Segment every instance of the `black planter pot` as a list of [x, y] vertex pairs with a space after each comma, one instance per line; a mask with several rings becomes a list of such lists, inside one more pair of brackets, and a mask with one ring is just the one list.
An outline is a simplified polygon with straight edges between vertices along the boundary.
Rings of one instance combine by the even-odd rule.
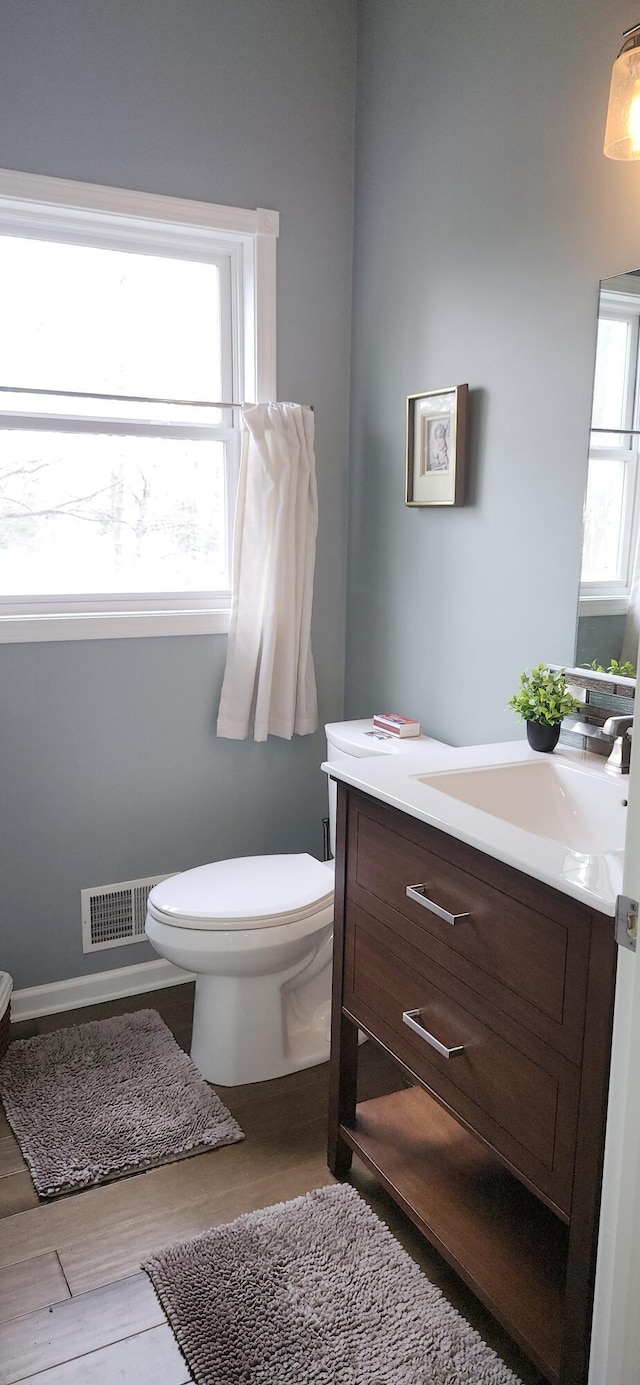
[[558, 743], [561, 727], [560, 723], [549, 725], [542, 723], [527, 721], [526, 726], [528, 742], [532, 749], [541, 752], [552, 752]]

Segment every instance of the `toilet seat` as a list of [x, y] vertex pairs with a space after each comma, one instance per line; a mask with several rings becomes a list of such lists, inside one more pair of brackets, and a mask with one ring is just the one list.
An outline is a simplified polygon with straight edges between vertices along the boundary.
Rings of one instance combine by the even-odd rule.
[[325, 912], [333, 903], [333, 863], [323, 863], [306, 854], [290, 855], [259, 856], [228, 859], [197, 867], [160, 882], [150, 893], [147, 906], [149, 916], [157, 922], [177, 928], [213, 931], [255, 930], [293, 924]]

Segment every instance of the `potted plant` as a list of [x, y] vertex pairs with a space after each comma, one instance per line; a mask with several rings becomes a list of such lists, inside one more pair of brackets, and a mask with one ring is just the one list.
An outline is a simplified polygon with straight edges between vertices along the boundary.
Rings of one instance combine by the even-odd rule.
[[565, 716], [579, 709], [580, 704], [568, 690], [564, 670], [553, 670], [543, 663], [521, 674], [519, 691], [509, 700], [508, 705], [526, 724], [528, 742], [534, 750], [552, 752], [559, 739], [561, 723]]
[[606, 668], [595, 660], [588, 664], [580, 666], [599, 673], [606, 673], [621, 678], [636, 678], [637, 674], [636, 666], [630, 661], [622, 663], [613, 658]]

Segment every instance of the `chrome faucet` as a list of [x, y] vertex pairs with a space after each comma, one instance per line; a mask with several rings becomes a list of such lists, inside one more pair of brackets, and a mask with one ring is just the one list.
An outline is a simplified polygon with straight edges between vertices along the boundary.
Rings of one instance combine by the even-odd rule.
[[631, 742], [633, 723], [633, 717], [627, 716], [613, 716], [607, 719], [602, 728], [603, 734], [611, 739], [614, 743], [605, 767], [605, 771], [612, 774], [628, 774], [630, 766]]

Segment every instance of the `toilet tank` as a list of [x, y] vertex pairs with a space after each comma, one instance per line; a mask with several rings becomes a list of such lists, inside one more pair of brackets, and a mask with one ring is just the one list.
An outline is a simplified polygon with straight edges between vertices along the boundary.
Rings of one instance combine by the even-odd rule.
[[[398, 755], [415, 746], [418, 740], [423, 741], [431, 739], [423, 736], [400, 740], [374, 728], [371, 718], [327, 724], [325, 730], [327, 741], [327, 760], [335, 763], [350, 758], [362, 758], [383, 755]], [[331, 853], [335, 855], [335, 835], [337, 788], [336, 782], [328, 777], [330, 836]]]

